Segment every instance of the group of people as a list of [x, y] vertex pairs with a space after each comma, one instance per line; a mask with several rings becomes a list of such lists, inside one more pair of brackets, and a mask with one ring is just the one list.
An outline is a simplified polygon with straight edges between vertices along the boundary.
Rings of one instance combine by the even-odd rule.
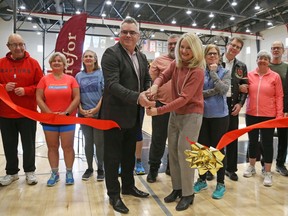
[[[16, 33], [9, 36], [7, 45], [10, 51], [4, 58], [0, 59], [0, 67], [6, 69], [0, 76], [0, 81], [15, 104], [36, 111], [38, 105], [42, 113], [51, 113], [67, 116], [75, 116], [78, 108], [78, 116], [86, 118], [96, 118], [115, 121], [120, 127], [102, 131], [86, 125], [81, 125], [85, 140], [85, 151], [88, 167], [81, 179], [88, 180], [93, 174], [93, 157], [96, 144], [97, 172], [97, 181], [105, 180], [109, 201], [115, 211], [128, 214], [129, 210], [122, 200], [120, 193], [146, 199], [150, 194], [140, 190], [135, 185], [134, 175], [136, 143], [142, 139], [141, 129], [145, 110], [147, 115], [152, 116], [152, 136], [149, 157], [149, 171], [147, 177], [149, 183], [156, 182], [159, 169], [168, 137], [168, 157], [172, 186], [172, 192], [164, 198], [164, 202], [169, 203], [180, 199], [176, 206], [176, 211], [183, 211], [193, 204], [195, 194], [207, 188], [207, 180], [211, 180], [215, 177], [208, 172], [200, 176], [194, 184], [195, 169], [190, 168], [183, 151], [191, 148], [187, 139], [209, 146], [215, 147], [223, 135], [228, 131], [237, 129], [239, 124], [239, 113], [247, 98], [246, 119], [247, 126], [267, 120], [282, 117], [287, 113], [286, 95], [288, 65], [282, 62], [281, 58], [284, 51], [284, 45], [279, 41], [274, 42], [271, 47], [272, 57], [269, 52], [262, 50], [257, 55], [257, 68], [248, 74], [246, 64], [236, 59], [244, 44], [241, 38], [231, 38], [226, 47], [226, 51], [221, 57], [220, 48], [212, 43], [204, 47], [198, 36], [193, 33], [186, 33], [180, 36], [172, 35], [168, 37], [168, 54], [155, 59], [148, 69], [148, 61], [137, 45], [140, 38], [139, 25], [135, 19], [129, 17], [124, 19], [120, 26], [119, 43], [106, 49], [101, 60], [101, 70], [95, 52], [86, 49], [82, 57], [84, 70], [78, 73], [75, 78], [64, 73], [67, 63], [65, 56], [59, 52], [54, 52], [49, 61], [52, 71], [44, 77], [38, 62], [30, 57], [26, 50], [23, 38]], [[36, 184], [35, 168], [35, 140], [36, 122], [27, 118], [13, 110], [1, 100], [0, 105], [0, 117], [1, 131], [6, 161], [6, 176], [0, 180], [0, 185], [8, 185], [18, 179], [18, 159], [17, 155], [18, 135], [20, 132], [23, 150], [23, 166], [28, 184]], [[54, 186], [59, 180], [59, 145], [63, 149], [66, 172], [66, 185], [74, 184], [73, 171], [74, 154], [73, 143], [75, 125], [58, 125], [42, 123], [48, 148], [48, 157], [51, 168], [51, 175], [46, 186]], [[222, 199], [226, 190], [224, 179], [226, 174], [233, 181], [238, 181], [237, 169], [238, 145], [237, 140], [226, 147], [226, 155], [223, 161], [224, 166], [217, 171], [217, 183], [212, 195], [213, 199]], [[264, 165], [263, 172], [265, 186], [272, 186], [271, 166], [273, 158], [273, 141], [274, 129], [260, 129], [262, 152]], [[287, 129], [278, 129], [279, 144], [276, 170], [281, 174], [287, 176], [288, 172], [284, 164], [287, 152]], [[249, 177], [256, 173], [255, 166], [257, 149], [255, 143], [259, 142], [259, 130], [255, 129], [249, 132], [249, 165], [243, 175]], [[121, 185], [118, 179], [119, 165], [121, 169]], [[225, 149], [220, 150], [225, 155]]]

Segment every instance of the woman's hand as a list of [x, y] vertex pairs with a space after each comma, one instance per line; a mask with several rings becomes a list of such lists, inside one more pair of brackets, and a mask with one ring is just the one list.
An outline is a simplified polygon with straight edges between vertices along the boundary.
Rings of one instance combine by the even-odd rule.
[[208, 66], [209, 70], [212, 71], [216, 72], [218, 67], [218, 64], [214, 63], [209, 65]]
[[157, 110], [157, 108], [153, 107], [148, 107], [150, 108], [146, 108], [146, 114], [149, 116], [154, 116], [158, 115]]

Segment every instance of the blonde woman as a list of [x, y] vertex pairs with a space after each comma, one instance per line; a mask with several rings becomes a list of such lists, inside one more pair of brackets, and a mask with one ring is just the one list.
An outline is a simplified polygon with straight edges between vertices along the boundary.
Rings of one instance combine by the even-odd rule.
[[190, 168], [185, 156], [184, 151], [191, 148], [189, 142], [187, 142], [186, 137], [193, 141], [197, 141], [202, 121], [203, 109], [203, 96], [202, 92], [204, 79], [204, 73], [205, 63], [202, 44], [199, 38], [194, 33], [186, 33], [178, 40], [175, 51], [176, 57], [167, 69], [163, 71], [155, 81], [151, 89], [151, 93], [150, 97], [152, 98], [157, 94], [158, 88], [170, 80], [172, 85], [172, 102], [157, 108], [149, 108], [146, 110], [148, 115], [153, 116], [165, 113], [170, 112], [170, 116], [168, 130], [168, 145], [170, 169], [173, 191], [163, 200], [167, 203], [174, 202], [178, 197], [181, 198], [176, 207], [177, 212], [187, 209], [193, 202], [194, 198], [194, 191], [193, 186], [195, 170]]
[[[64, 73], [67, 63], [66, 57], [61, 52], [56, 52], [50, 57], [49, 62], [52, 72], [42, 78], [37, 86], [36, 95], [37, 103], [40, 108], [42, 113], [54, 113], [59, 115], [74, 116], [76, 115], [76, 110], [79, 104], [80, 98], [79, 87], [77, 82], [74, 77], [71, 76]], [[52, 171], [51, 176], [47, 182], [47, 186], [54, 186], [59, 180], [59, 150], [60, 142], [64, 155], [64, 159], [66, 167], [66, 185], [70, 185], [74, 184], [74, 180], [72, 170], [75, 155], [73, 147], [75, 129], [75, 125], [58, 125], [42, 124], [48, 148], [48, 158]]]

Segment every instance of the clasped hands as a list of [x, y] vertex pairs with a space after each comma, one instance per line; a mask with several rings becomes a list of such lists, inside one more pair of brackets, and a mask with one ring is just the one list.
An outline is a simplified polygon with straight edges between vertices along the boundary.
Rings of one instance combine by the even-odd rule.
[[146, 114], [149, 116], [153, 116], [157, 115], [156, 100], [155, 102], [157, 92], [158, 90], [158, 85], [152, 85], [148, 90], [141, 92], [139, 96], [138, 101], [141, 106], [146, 108]]

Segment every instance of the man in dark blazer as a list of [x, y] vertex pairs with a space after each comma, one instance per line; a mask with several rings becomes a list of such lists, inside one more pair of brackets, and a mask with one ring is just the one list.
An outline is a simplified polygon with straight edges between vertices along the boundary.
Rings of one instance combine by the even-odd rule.
[[104, 90], [102, 104], [100, 114], [100, 119], [112, 120], [119, 124], [121, 129], [114, 128], [110, 130], [104, 131], [104, 162], [106, 186], [110, 204], [113, 206], [114, 210], [123, 213], [128, 213], [129, 210], [122, 201], [120, 197], [120, 184], [118, 180], [118, 169], [120, 163], [121, 166], [122, 194], [140, 197], [146, 197], [150, 194], [141, 191], [136, 188], [133, 173], [135, 162], [136, 139], [137, 127], [140, 127], [140, 108], [155, 106], [155, 102], [149, 101], [147, 97], [149, 91], [144, 91], [149, 88], [151, 80], [148, 70], [148, 63], [145, 55], [139, 51], [136, 45], [140, 38], [139, 26], [136, 20], [130, 17], [123, 20], [120, 26], [120, 33], [119, 42], [105, 51], [102, 58], [101, 64], [104, 76]]
[[[238, 129], [239, 123], [239, 113], [245, 102], [248, 93], [241, 92], [241, 86], [246, 87], [246, 84], [248, 84], [247, 75], [247, 68], [245, 64], [237, 59], [235, 58], [240, 52], [244, 44], [243, 39], [236, 37], [230, 39], [227, 45], [227, 49], [223, 57], [223, 66], [228, 69], [231, 73], [231, 85], [230, 89], [227, 94], [227, 102], [229, 110], [229, 126], [228, 131]], [[226, 148], [226, 152], [227, 164], [225, 173], [231, 180], [236, 181], [238, 180], [238, 176], [236, 173], [237, 169], [238, 149], [238, 139], [229, 144]]]

